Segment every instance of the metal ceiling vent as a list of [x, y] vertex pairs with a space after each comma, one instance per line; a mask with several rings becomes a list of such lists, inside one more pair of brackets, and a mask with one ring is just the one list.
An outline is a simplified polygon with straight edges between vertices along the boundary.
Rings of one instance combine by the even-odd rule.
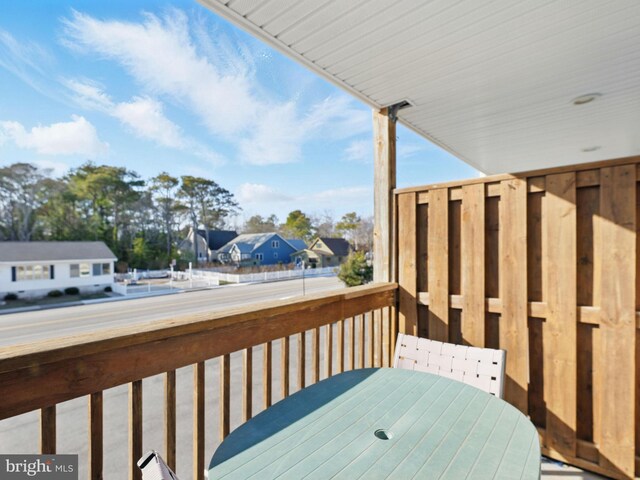
[[397, 121], [397, 114], [399, 110], [400, 110], [415, 106], [413, 102], [407, 99], [401, 101], [387, 107], [388, 108], [389, 116], [393, 121]]

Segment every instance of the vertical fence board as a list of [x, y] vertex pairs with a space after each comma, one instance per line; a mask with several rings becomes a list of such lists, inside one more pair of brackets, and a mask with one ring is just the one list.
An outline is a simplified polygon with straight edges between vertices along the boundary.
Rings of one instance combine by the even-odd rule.
[[546, 266], [545, 296], [547, 304], [547, 317], [543, 329], [544, 359], [544, 391], [546, 407], [546, 446], [568, 456], [576, 456], [577, 354], [577, 322], [576, 307], [577, 303], [576, 230], [576, 180], [574, 172], [546, 176], [546, 205], [544, 233], [546, 237], [544, 259]]
[[172, 370], [165, 373], [164, 380], [164, 425], [165, 461], [174, 472], [176, 468], [176, 380], [176, 371]]
[[428, 329], [430, 339], [441, 341], [448, 341], [449, 317], [449, 292], [448, 227], [449, 218], [448, 213], [448, 189], [435, 189], [430, 192], [428, 212], [429, 216], [428, 246], [429, 266], [428, 276], [429, 292], [429, 322]]
[[634, 397], [635, 389], [635, 341], [636, 335], [635, 304], [636, 226], [635, 200], [636, 188], [636, 166], [627, 166], [601, 168], [600, 209], [600, 233], [603, 246], [601, 256], [601, 276], [600, 337], [602, 356], [599, 360], [600, 378], [606, 382], [606, 387], [600, 385], [602, 398], [600, 416], [600, 466], [618, 469], [622, 474], [633, 477], [635, 469]]
[[143, 432], [142, 399], [142, 379], [129, 383], [129, 480], [142, 480], [141, 470], [137, 467], [137, 462], [142, 455], [142, 436]]
[[40, 410], [40, 436], [39, 447], [41, 454], [56, 454], [56, 407], [54, 404], [53, 406], [47, 407]]
[[500, 297], [502, 301], [502, 315], [500, 323], [500, 346], [507, 351], [505, 398], [524, 413], [528, 414], [528, 369], [527, 294], [526, 243], [527, 185], [524, 179], [509, 179], [501, 182], [500, 220]]
[[88, 476], [90, 480], [101, 480], [103, 476], [103, 394], [101, 391], [89, 395], [88, 416], [89, 433], [88, 456]]
[[399, 331], [404, 334], [417, 335], [418, 331], [417, 278], [417, 238], [416, 193], [409, 193], [398, 196], [398, 228], [401, 233], [398, 237], [399, 246], [398, 255], [399, 310]]
[[[422, 204], [417, 206], [417, 211], [416, 218], [417, 224], [416, 228], [417, 232], [417, 288], [419, 292], [429, 292], [428, 277], [428, 204]], [[428, 307], [422, 306], [418, 306], [418, 336], [428, 338]], [[398, 328], [400, 329], [399, 321]]]
[[485, 206], [485, 188], [483, 184], [463, 186], [462, 190], [461, 251], [461, 276], [463, 301], [462, 324], [462, 337], [465, 344], [481, 347], [485, 346]]

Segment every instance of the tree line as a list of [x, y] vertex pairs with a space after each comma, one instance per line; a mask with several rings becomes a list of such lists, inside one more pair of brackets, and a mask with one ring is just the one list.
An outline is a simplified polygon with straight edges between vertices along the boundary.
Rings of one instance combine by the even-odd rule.
[[370, 249], [372, 233], [372, 222], [370, 218], [361, 218], [354, 212], [347, 213], [336, 223], [329, 214], [310, 216], [299, 210], [292, 211], [282, 225], [274, 214], [266, 217], [254, 215], [240, 226], [233, 226], [232, 222], [242, 209], [232, 193], [211, 179], [187, 175], [176, 177], [164, 172], [146, 180], [137, 173], [124, 167], [117, 167], [87, 162], [58, 178], [53, 178], [50, 170], [41, 168], [29, 163], [16, 163], [0, 168], [0, 240], [26, 241], [103, 240], [119, 259], [122, 268], [166, 268], [178, 254], [177, 245], [187, 235], [189, 228], [205, 230], [232, 228], [244, 233], [280, 232], [288, 238], [298, 238], [309, 240], [314, 236], [344, 236], [358, 249]]

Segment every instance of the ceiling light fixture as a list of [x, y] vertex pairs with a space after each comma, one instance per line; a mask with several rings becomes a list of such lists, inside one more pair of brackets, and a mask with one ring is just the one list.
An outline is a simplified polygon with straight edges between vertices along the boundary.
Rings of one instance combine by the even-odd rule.
[[598, 98], [599, 97], [603, 95], [599, 93], [589, 93], [591, 94], [587, 94], [579, 96], [572, 100], [573, 105], [583, 105], [591, 102]]

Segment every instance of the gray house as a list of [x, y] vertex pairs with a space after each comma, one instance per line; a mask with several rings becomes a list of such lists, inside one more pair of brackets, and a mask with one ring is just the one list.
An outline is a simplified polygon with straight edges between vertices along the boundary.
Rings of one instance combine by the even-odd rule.
[[194, 247], [193, 242], [198, 241], [198, 263], [209, 261], [213, 261], [217, 259], [219, 249], [238, 236], [237, 231], [223, 230], [209, 230], [207, 239], [207, 232], [201, 229], [197, 230], [197, 235], [195, 235], [191, 228], [186, 238], [179, 243], [178, 248], [180, 252], [194, 252]]

